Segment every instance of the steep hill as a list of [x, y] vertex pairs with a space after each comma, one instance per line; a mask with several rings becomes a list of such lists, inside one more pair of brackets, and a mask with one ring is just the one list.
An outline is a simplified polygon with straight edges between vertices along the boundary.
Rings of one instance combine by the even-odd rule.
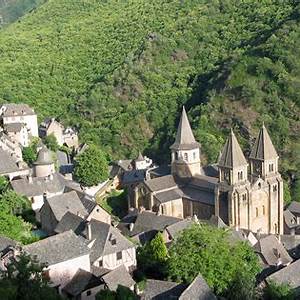
[[172, 1], [153, 0], [109, 1], [81, 0], [49, 0], [39, 8], [0, 32], [0, 100], [26, 102], [35, 107], [42, 116], [51, 115], [60, 117], [67, 122], [79, 126], [82, 140], [97, 142], [114, 157], [134, 155], [140, 150], [145, 150], [158, 160], [166, 160], [168, 155], [167, 149], [174, 136], [175, 126], [182, 104], [186, 104], [197, 136], [201, 142], [204, 155], [210, 162], [215, 160], [230, 126], [236, 127], [245, 151], [249, 150], [249, 138], [253, 138], [263, 120], [270, 129], [273, 138], [284, 160], [282, 166], [286, 174], [298, 173], [300, 161], [300, 138], [299, 133], [300, 99], [299, 6], [298, 1], [269, 0], [265, 1], [200, 0]]

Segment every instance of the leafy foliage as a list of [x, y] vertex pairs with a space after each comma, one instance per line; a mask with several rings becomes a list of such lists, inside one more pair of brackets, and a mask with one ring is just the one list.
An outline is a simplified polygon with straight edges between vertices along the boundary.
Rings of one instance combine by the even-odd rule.
[[82, 154], [78, 155], [75, 159], [75, 164], [74, 173], [76, 180], [80, 183], [85, 186], [91, 186], [96, 185], [108, 178], [108, 164], [105, 153], [95, 146], [91, 144]]
[[48, 147], [47, 148], [54, 152], [56, 152], [59, 148], [59, 147], [56, 137], [53, 135], [55, 134], [51, 134], [47, 136], [43, 139], [44, 144]]
[[137, 297], [129, 288], [119, 285], [116, 291], [105, 290], [101, 290], [96, 296], [96, 300], [134, 300], [138, 299]]
[[296, 298], [292, 289], [289, 285], [285, 284], [278, 284], [274, 282], [271, 282], [270, 284], [266, 286], [265, 291], [265, 299], [268, 300], [292, 300]]
[[18, 299], [27, 300], [57, 300], [62, 299], [54, 290], [48, 286], [48, 282], [42, 274], [43, 266], [38, 263], [25, 254], [21, 254], [17, 259], [12, 261], [7, 267], [7, 271], [0, 271], [0, 287], [1, 299], [12, 300], [20, 300]]
[[228, 242], [228, 232], [205, 225], [201, 224], [192, 227], [183, 231], [183, 232], [170, 247], [169, 252], [168, 269], [170, 278], [177, 281], [191, 282], [200, 272], [205, 279], [209, 286], [213, 288], [218, 295], [226, 295], [232, 286], [240, 284], [236, 282], [236, 275], [252, 282], [254, 282], [256, 274], [260, 271], [258, 260], [252, 249], [247, 244], [239, 242], [233, 245]]
[[31, 166], [37, 159], [37, 145], [39, 141], [39, 139], [38, 138], [34, 138], [31, 142], [29, 146], [27, 147], [23, 147], [22, 152], [23, 159], [27, 164]]

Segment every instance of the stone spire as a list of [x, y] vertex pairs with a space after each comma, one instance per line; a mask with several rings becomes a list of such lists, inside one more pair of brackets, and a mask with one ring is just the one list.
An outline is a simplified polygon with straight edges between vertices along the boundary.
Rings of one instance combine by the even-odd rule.
[[218, 165], [219, 167], [232, 169], [238, 167], [248, 165], [248, 164], [242, 151], [235, 135], [232, 129], [231, 128], [231, 132], [229, 138], [228, 138], [224, 147], [222, 151], [222, 153], [219, 159]]
[[255, 160], [259, 160], [263, 161], [266, 160], [270, 160], [278, 158], [278, 155], [273, 144], [266, 128], [263, 123], [263, 125], [253, 147], [250, 155], [249, 158]]
[[144, 161], [144, 158], [141, 152], [139, 150], [138, 157], [134, 160], [137, 161]]
[[195, 140], [189, 121], [184, 107], [183, 105], [182, 113], [180, 121], [177, 132], [176, 138], [174, 143], [170, 148], [173, 150], [190, 150], [195, 148], [199, 148], [200, 144]]

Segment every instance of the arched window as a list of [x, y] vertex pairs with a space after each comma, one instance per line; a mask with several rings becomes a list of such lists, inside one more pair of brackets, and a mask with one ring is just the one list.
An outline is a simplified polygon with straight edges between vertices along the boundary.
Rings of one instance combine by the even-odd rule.
[[175, 152], [175, 159], [178, 160], [178, 152]]
[[269, 172], [273, 172], [274, 170], [274, 165], [273, 164], [269, 164]]
[[188, 153], [184, 153], [184, 160], [187, 161], [188, 161]]
[[261, 183], [258, 183], [258, 188], [261, 189]]
[[273, 192], [276, 192], [277, 190], [277, 185], [275, 185], [277, 184], [273, 185]]
[[263, 215], [265, 215], [265, 206], [263, 205], [262, 207]]
[[196, 160], [196, 152], [193, 152], [193, 159]]
[[259, 211], [258, 213], [258, 208], [256, 208], [256, 217], [258, 217]]

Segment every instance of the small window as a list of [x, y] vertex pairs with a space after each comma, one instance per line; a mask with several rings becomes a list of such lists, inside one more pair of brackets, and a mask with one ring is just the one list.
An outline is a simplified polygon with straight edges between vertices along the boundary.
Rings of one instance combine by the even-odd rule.
[[258, 209], [259, 208], [256, 208], [256, 216], [257, 218], [259, 214]]
[[121, 260], [122, 258], [122, 252], [120, 251], [119, 253], [118, 251], [116, 255], [117, 259], [117, 260]]
[[175, 152], [175, 158], [177, 161], [179, 157], [178, 152]]
[[274, 165], [273, 164], [269, 164], [269, 172], [273, 172], [274, 170]]
[[103, 260], [101, 260], [103, 259], [99, 260], [98, 265], [99, 267], [103, 267]]
[[91, 290], [88, 290], [86, 293], [87, 296], [90, 296], [91, 294]]
[[265, 215], [265, 206], [262, 206], [263, 215]]
[[112, 245], [116, 245], [116, 239], [112, 239], [111, 242]]
[[261, 183], [258, 183], [258, 188], [261, 189]]
[[193, 152], [193, 159], [196, 160], [196, 152]]
[[187, 161], [188, 161], [188, 154], [186, 153], [184, 153], [184, 160]]
[[277, 185], [274, 185], [273, 188], [273, 192], [276, 192], [277, 190]]

